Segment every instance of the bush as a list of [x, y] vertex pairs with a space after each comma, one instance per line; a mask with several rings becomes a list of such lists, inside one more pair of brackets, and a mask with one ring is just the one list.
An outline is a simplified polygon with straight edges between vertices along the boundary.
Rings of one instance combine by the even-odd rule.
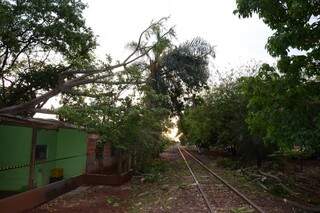
[[167, 163], [158, 159], [157, 159], [145, 165], [144, 166], [142, 169], [142, 173], [144, 173], [144, 181], [149, 182], [155, 182], [159, 181], [162, 177], [162, 173], [163, 173], [168, 170], [168, 166]]

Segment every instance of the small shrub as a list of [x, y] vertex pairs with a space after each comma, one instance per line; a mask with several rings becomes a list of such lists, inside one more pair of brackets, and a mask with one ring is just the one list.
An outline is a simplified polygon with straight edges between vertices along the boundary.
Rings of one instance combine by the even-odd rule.
[[144, 181], [149, 182], [155, 182], [159, 181], [162, 177], [162, 172], [163, 174], [166, 170], [167, 172], [168, 167], [167, 163], [163, 161], [159, 160], [155, 160], [150, 163], [144, 166], [144, 167], [141, 172], [145, 174]]
[[161, 173], [166, 171], [168, 167], [167, 163], [161, 160], [157, 159], [155, 160], [154, 160], [144, 166], [142, 170], [143, 173], [152, 173], [159, 172]]

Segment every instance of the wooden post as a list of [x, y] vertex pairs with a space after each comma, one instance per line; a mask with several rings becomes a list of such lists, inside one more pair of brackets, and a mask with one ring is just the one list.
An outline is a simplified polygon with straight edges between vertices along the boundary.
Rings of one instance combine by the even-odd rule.
[[31, 189], [35, 187], [34, 185], [35, 171], [35, 153], [37, 141], [37, 129], [33, 127], [32, 132], [31, 150], [31, 152], [29, 166], [29, 178], [28, 185], [29, 189]]

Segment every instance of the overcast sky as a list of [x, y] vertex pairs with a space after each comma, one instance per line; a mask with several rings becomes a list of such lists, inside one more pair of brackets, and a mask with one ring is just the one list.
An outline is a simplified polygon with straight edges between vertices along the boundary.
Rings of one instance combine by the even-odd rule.
[[163, 0], [159, 1], [151, 0], [86, 0], [88, 7], [85, 12], [85, 16], [87, 23], [98, 37], [98, 42], [99, 46], [96, 52], [98, 56], [103, 57], [107, 52], [115, 59], [120, 59], [125, 57], [126, 50], [125, 46], [129, 41], [136, 40], [140, 32], [150, 24], [151, 20], [156, 20], [162, 17], [170, 16], [169, 26], [175, 26], [177, 37], [177, 42], [181, 42], [199, 36], [205, 39], [216, 46], [216, 58], [213, 65], [221, 70], [235, 68], [248, 63], [253, 60], [260, 62], [275, 62], [268, 54], [265, 48], [266, 42], [272, 31], [256, 16], [249, 19], [240, 19], [232, 13], [236, 7], [235, 0]]

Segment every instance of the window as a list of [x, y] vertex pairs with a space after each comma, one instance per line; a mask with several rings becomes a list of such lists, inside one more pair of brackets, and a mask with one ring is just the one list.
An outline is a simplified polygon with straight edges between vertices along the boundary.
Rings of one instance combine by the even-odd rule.
[[35, 155], [35, 159], [38, 160], [46, 160], [47, 158], [47, 145], [36, 145]]

